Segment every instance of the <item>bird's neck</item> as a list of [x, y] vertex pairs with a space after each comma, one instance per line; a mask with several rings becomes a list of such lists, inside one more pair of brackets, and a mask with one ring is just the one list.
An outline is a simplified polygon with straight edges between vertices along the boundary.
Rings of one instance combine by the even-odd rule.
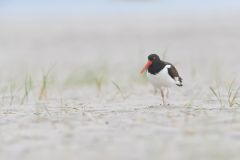
[[161, 61], [154, 61], [150, 67], [149, 66], [148, 71], [149, 73], [154, 75], [160, 72], [165, 66], [165, 64]]

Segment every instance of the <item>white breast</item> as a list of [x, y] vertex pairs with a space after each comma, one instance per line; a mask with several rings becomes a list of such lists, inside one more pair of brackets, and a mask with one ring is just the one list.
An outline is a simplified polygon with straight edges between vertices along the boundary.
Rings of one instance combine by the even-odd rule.
[[176, 84], [175, 82], [168, 73], [168, 68], [172, 67], [170, 66], [172, 65], [166, 65], [160, 72], [155, 75], [151, 74], [152, 73], [147, 72], [147, 76], [150, 82], [151, 82], [153, 86], [157, 88], [166, 87], [170, 87]]

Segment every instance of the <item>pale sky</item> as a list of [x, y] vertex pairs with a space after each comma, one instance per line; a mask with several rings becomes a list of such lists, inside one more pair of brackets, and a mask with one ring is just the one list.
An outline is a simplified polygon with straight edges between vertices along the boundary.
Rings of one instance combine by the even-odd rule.
[[70, 15], [87, 14], [102, 14], [123, 13], [144, 14], [161, 13], [172, 14], [180, 12], [192, 13], [199, 12], [213, 12], [217, 11], [224, 12], [238, 12], [240, 9], [240, 0], [0, 0], [0, 14], [9, 15], [47, 15], [51, 14], [55, 15], [62, 14]]

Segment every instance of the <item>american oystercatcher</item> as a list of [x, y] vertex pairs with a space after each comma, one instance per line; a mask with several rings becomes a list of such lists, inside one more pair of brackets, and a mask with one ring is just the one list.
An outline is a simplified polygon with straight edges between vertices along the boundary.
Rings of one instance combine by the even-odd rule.
[[141, 71], [142, 75], [147, 69], [147, 76], [149, 80], [154, 87], [156, 89], [160, 89], [161, 93], [162, 101], [165, 106], [165, 99], [164, 88], [168, 89], [167, 90], [166, 97], [167, 99], [169, 94], [168, 87], [177, 86], [181, 87], [183, 86], [182, 82], [182, 78], [179, 76], [178, 72], [175, 67], [175, 66], [168, 62], [162, 61], [157, 54], [152, 54], [148, 56], [148, 61], [145, 65], [143, 69]]

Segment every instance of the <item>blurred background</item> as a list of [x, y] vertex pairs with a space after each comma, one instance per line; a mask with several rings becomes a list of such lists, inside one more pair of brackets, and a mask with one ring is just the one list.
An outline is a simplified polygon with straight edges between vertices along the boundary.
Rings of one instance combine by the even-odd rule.
[[25, 74], [38, 74], [54, 65], [56, 73], [64, 82], [68, 79], [82, 79], [90, 72], [94, 74], [107, 74], [115, 79], [137, 79], [140, 69], [145, 62], [147, 54], [154, 53], [159, 54], [162, 58], [175, 64], [183, 75], [185, 81], [211, 81], [224, 77], [233, 75], [235, 76], [239, 75], [239, 65], [238, 61], [240, 48], [239, 43], [240, 37], [240, 33], [239, 29], [240, 25], [239, 18], [240, 1], [236, 0], [204, 0], [200, 1], [188, 0], [98, 0], [44, 0], [40, 1], [26, 0], [0, 0], [0, 59], [1, 77], [20, 77]]
[[[239, 160], [240, 119], [239, 115], [240, 67], [240, 0], [0, 0], [0, 141], [0, 159], [22, 160], [31, 159], [87, 159], [166, 159], [171, 160], [176, 159], [215, 160], [232, 159]], [[170, 90], [169, 106], [160, 106], [161, 100], [159, 95], [154, 95], [154, 90], [140, 71], [147, 60], [147, 55], [154, 53], [159, 54], [161, 58], [174, 64], [183, 78], [184, 87]]]

